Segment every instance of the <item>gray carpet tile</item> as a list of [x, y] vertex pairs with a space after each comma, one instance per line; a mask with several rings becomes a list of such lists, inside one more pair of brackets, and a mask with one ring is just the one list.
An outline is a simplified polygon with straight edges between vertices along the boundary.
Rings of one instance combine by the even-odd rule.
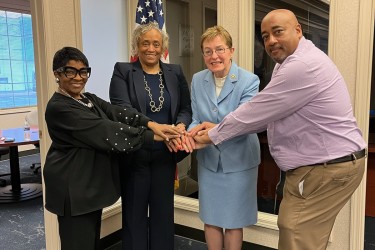
[[[205, 243], [197, 241], [183, 237], [176, 235], [175, 238], [174, 246], [174, 250], [206, 250], [208, 249]], [[121, 241], [105, 249], [106, 250], [122, 250], [122, 246]]]
[[364, 250], [375, 250], [375, 217], [372, 217], [366, 216], [365, 223], [365, 235], [364, 246]]
[[[0, 249], [5, 250], [40, 250], [45, 249], [44, 219], [43, 216], [43, 201], [41, 197], [29, 200], [15, 203], [0, 203]], [[36, 175], [30, 167], [34, 162], [40, 162], [39, 154], [35, 154], [27, 157], [20, 157], [20, 165], [21, 183], [41, 183], [41, 175], [39, 171]], [[9, 160], [4, 160], [0, 162], [0, 174], [4, 174], [9, 172]], [[0, 178], [6, 180], [8, 186], [10, 183], [9, 176], [0, 177]]]
[[208, 249], [206, 244], [201, 242], [190, 239], [183, 237], [179, 236], [175, 236], [175, 244], [174, 249], [177, 250], [206, 250]]
[[18, 203], [0, 204], [0, 249], [5, 250], [40, 250], [45, 249], [45, 241], [42, 197]]

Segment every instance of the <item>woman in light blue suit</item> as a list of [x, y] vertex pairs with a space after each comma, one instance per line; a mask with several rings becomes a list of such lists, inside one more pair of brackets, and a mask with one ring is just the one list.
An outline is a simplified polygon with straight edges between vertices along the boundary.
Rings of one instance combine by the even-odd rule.
[[[257, 180], [258, 166], [260, 162], [260, 153], [259, 142], [256, 134], [251, 134], [234, 138], [217, 146], [211, 145], [197, 151], [199, 192], [200, 217], [204, 223], [206, 241], [209, 249], [241, 249], [243, 236], [243, 227], [255, 224], [257, 220]], [[233, 51], [231, 35], [222, 26], [215, 26], [206, 30], [201, 39], [201, 45], [203, 56], [207, 69], [194, 74], [192, 81], [192, 98], [193, 121], [189, 127], [190, 129], [205, 121], [218, 123], [229, 113], [237, 108], [243, 103], [248, 101], [258, 92], [259, 80], [257, 76], [237, 66], [232, 60]]]

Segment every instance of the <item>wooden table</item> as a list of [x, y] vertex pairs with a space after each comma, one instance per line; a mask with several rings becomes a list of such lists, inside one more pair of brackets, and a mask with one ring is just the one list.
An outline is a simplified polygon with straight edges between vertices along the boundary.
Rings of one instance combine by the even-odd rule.
[[25, 183], [21, 184], [19, 163], [18, 146], [22, 145], [26, 145], [35, 144], [39, 142], [39, 132], [38, 128], [31, 128], [30, 135], [31, 133], [31, 140], [24, 141], [24, 131], [22, 127], [20, 128], [16, 128], [0, 130], [0, 137], [11, 137], [15, 139], [13, 142], [0, 142], [0, 147], [9, 147], [9, 153], [11, 177], [11, 185], [5, 186], [7, 187], [0, 188], [0, 203], [4, 203], [17, 202], [32, 199], [38, 197], [42, 195], [42, 185], [38, 183]]

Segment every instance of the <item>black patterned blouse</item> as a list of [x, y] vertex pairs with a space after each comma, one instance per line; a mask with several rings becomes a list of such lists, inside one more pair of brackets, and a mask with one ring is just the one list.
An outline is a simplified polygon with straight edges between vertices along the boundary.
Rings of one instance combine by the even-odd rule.
[[141, 148], [152, 148], [153, 142], [153, 132], [146, 127], [150, 119], [136, 111], [113, 105], [90, 93], [84, 94], [93, 104], [92, 109], [73, 99], [56, 92], [49, 101], [46, 109], [45, 118], [52, 143], [47, 155], [43, 172], [45, 181], [46, 209], [58, 215], [64, 215], [64, 206], [66, 199], [70, 199], [72, 215], [78, 215], [101, 209], [116, 202], [120, 195], [118, 168], [118, 153], [131, 152]]

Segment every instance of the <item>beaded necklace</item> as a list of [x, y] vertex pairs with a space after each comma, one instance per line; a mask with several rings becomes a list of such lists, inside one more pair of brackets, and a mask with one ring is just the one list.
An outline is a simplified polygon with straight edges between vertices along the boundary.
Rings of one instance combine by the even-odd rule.
[[145, 89], [148, 93], [148, 95], [150, 99], [149, 105], [150, 105], [152, 113], [153, 112], [159, 112], [162, 108], [164, 100], [163, 94], [164, 92], [163, 77], [162, 79], [163, 72], [161, 71], [158, 72], [159, 77], [160, 85], [159, 83], [160, 93], [159, 101], [159, 105], [157, 108], [155, 102], [152, 98], [152, 96], [151, 91], [146, 79], [145, 75], [144, 74], [144, 79]]
[[58, 92], [59, 92], [68, 97], [89, 108], [93, 108], [94, 106], [94, 104], [90, 101], [92, 100], [88, 99], [82, 92], [80, 95], [88, 100], [88, 103], [86, 103], [82, 101], [79, 99], [77, 99], [73, 97], [68, 93], [64, 90], [62, 88], [58, 87]]

